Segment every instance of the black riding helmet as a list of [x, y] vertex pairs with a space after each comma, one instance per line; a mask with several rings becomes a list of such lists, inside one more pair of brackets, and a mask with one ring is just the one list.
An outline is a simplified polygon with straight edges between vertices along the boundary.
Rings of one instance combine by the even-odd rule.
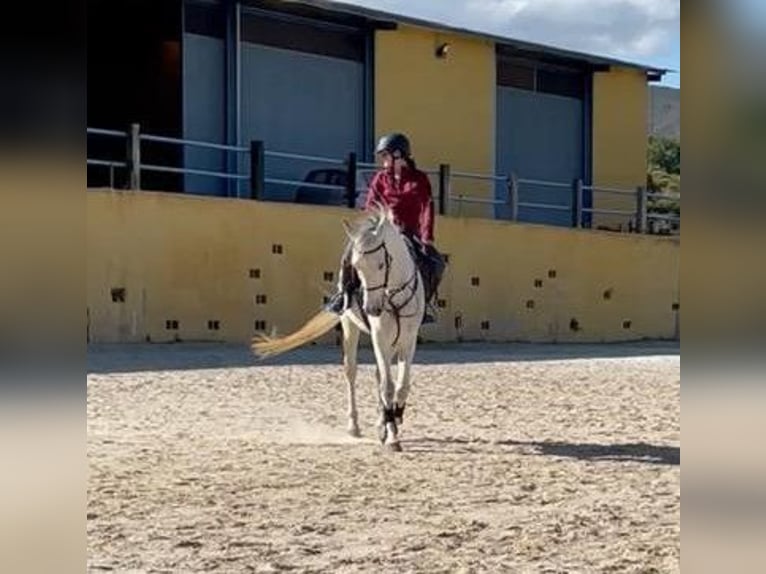
[[409, 158], [411, 154], [411, 151], [409, 139], [402, 133], [393, 133], [382, 136], [379, 140], [375, 150], [376, 155], [385, 151], [391, 153], [392, 156], [396, 156], [395, 152], [398, 151], [401, 155], [402, 158]]

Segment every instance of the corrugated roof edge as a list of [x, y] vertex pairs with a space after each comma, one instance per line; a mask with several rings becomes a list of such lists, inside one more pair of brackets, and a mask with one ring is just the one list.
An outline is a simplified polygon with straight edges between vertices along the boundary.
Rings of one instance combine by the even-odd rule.
[[337, 13], [343, 13], [372, 20], [387, 21], [455, 33], [478, 38], [489, 40], [502, 45], [521, 50], [540, 52], [554, 56], [599, 65], [611, 65], [642, 70], [648, 73], [650, 80], [660, 80], [664, 74], [675, 71], [624, 60], [561, 48], [554, 46], [520, 40], [469, 29], [456, 27], [440, 22], [421, 19], [395, 13], [387, 12], [332, 0], [281, 0], [286, 4], [296, 4], [310, 6]]

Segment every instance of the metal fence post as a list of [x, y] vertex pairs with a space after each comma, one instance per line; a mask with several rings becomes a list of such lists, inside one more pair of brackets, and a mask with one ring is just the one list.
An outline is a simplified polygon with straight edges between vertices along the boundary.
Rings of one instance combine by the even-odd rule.
[[636, 220], [638, 233], [642, 234], [647, 233], [648, 228], [647, 223], [647, 212], [648, 208], [647, 203], [647, 191], [645, 187], [639, 186], [636, 191], [637, 207]]
[[510, 215], [511, 221], [518, 221], [519, 201], [519, 196], [518, 179], [515, 173], [511, 173], [507, 180], [508, 194], [508, 201], [510, 208]]
[[264, 142], [259, 140], [253, 140], [250, 145], [250, 162], [251, 166], [250, 183], [250, 187], [251, 199], [259, 199], [263, 196], [265, 184], [265, 149]]
[[347, 170], [346, 193], [347, 207], [354, 209], [356, 205], [357, 189], [356, 190], [357, 178], [357, 154], [354, 152], [349, 152], [347, 160]]
[[134, 190], [140, 190], [141, 186], [141, 161], [140, 138], [140, 125], [137, 123], [132, 123], [130, 127], [130, 132], [128, 140], [128, 156], [127, 160], [129, 173], [129, 189]]
[[439, 215], [446, 215], [450, 191], [451, 169], [449, 164], [439, 164], [439, 170], [438, 209]]
[[573, 189], [573, 227], [578, 228], [582, 228], [583, 198], [583, 180], [578, 178], [579, 179], [574, 180]]

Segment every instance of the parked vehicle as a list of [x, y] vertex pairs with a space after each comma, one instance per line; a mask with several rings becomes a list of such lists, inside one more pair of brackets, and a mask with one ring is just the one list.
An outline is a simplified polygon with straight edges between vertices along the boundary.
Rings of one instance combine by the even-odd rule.
[[[347, 206], [346, 192], [347, 170], [332, 168], [310, 170], [304, 178], [306, 184], [314, 183], [328, 185], [341, 186], [337, 189], [332, 189], [303, 185], [296, 190], [295, 203], [324, 205]], [[357, 188], [356, 206], [361, 208], [364, 204], [368, 187], [373, 175], [373, 172], [359, 171], [357, 175]]]

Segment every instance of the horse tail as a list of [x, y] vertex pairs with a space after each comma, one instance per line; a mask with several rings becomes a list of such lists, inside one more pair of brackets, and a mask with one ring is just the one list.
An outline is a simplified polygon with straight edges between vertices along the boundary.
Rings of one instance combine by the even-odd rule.
[[340, 321], [340, 315], [322, 310], [304, 324], [300, 329], [283, 337], [275, 338], [260, 334], [253, 337], [251, 344], [251, 350], [257, 355], [261, 357], [275, 356], [297, 348], [314, 340], [333, 329]]

